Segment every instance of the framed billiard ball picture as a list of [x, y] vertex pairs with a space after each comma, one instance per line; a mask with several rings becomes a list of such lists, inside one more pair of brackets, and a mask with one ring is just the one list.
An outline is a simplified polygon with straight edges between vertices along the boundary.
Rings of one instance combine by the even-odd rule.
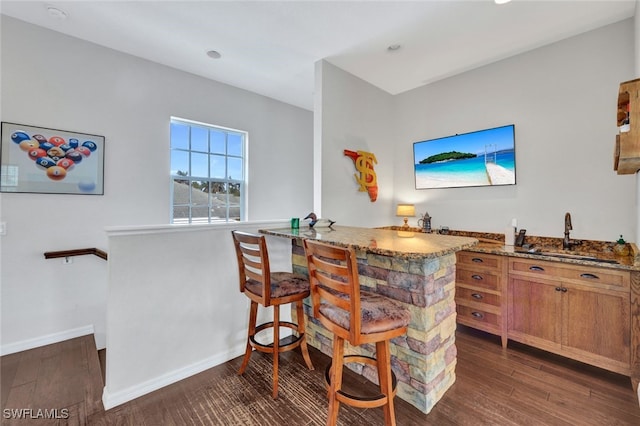
[[0, 192], [104, 195], [104, 159], [105, 137], [96, 135], [6, 122], [1, 122], [0, 156]]

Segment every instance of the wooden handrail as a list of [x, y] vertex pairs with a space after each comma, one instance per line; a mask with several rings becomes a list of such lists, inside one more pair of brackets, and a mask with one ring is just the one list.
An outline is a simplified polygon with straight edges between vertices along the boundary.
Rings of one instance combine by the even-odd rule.
[[108, 256], [106, 252], [95, 248], [83, 248], [85, 249], [80, 249], [57, 251], [45, 252], [44, 255], [45, 259], [59, 258], [75, 256], [84, 255], [95, 255], [107, 261]]

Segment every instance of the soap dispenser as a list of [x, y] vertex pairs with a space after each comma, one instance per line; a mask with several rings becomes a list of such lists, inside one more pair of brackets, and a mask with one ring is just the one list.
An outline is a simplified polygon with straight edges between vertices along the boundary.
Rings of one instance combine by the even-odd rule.
[[624, 240], [622, 235], [620, 235], [620, 237], [616, 242], [616, 243], [613, 248], [614, 253], [619, 256], [628, 256], [630, 253], [628, 245], [627, 245], [625, 240]]

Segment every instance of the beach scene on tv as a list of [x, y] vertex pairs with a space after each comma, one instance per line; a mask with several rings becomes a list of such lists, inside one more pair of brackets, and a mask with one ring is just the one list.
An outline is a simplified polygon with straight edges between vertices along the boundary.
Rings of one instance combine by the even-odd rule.
[[418, 142], [414, 142], [415, 189], [442, 188], [476, 186], [515, 185], [515, 148], [514, 125], [500, 127]]

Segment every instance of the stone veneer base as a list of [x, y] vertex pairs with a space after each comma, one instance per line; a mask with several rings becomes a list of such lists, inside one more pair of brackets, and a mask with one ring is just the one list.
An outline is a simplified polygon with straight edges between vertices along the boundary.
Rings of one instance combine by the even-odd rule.
[[[382, 294], [404, 304], [411, 312], [411, 321], [407, 334], [392, 340], [391, 349], [392, 368], [398, 380], [397, 396], [427, 414], [455, 382], [456, 351], [455, 340], [456, 320], [455, 297], [455, 252], [438, 258], [413, 259], [409, 260], [359, 251], [357, 253], [360, 284], [362, 289]], [[309, 297], [305, 302], [306, 335], [308, 344], [331, 356], [333, 335], [324, 328], [311, 314], [311, 302]], [[309, 275], [301, 241], [293, 239], [292, 252], [293, 272]], [[375, 357], [375, 345], [351, 346], [347, 342], [344, 354], [362, 354]], [[377, 375], [373, 367], [349, 364], [350, 367], [377, 384]], [[292, 312], [295, 322], [295, 308]]]

